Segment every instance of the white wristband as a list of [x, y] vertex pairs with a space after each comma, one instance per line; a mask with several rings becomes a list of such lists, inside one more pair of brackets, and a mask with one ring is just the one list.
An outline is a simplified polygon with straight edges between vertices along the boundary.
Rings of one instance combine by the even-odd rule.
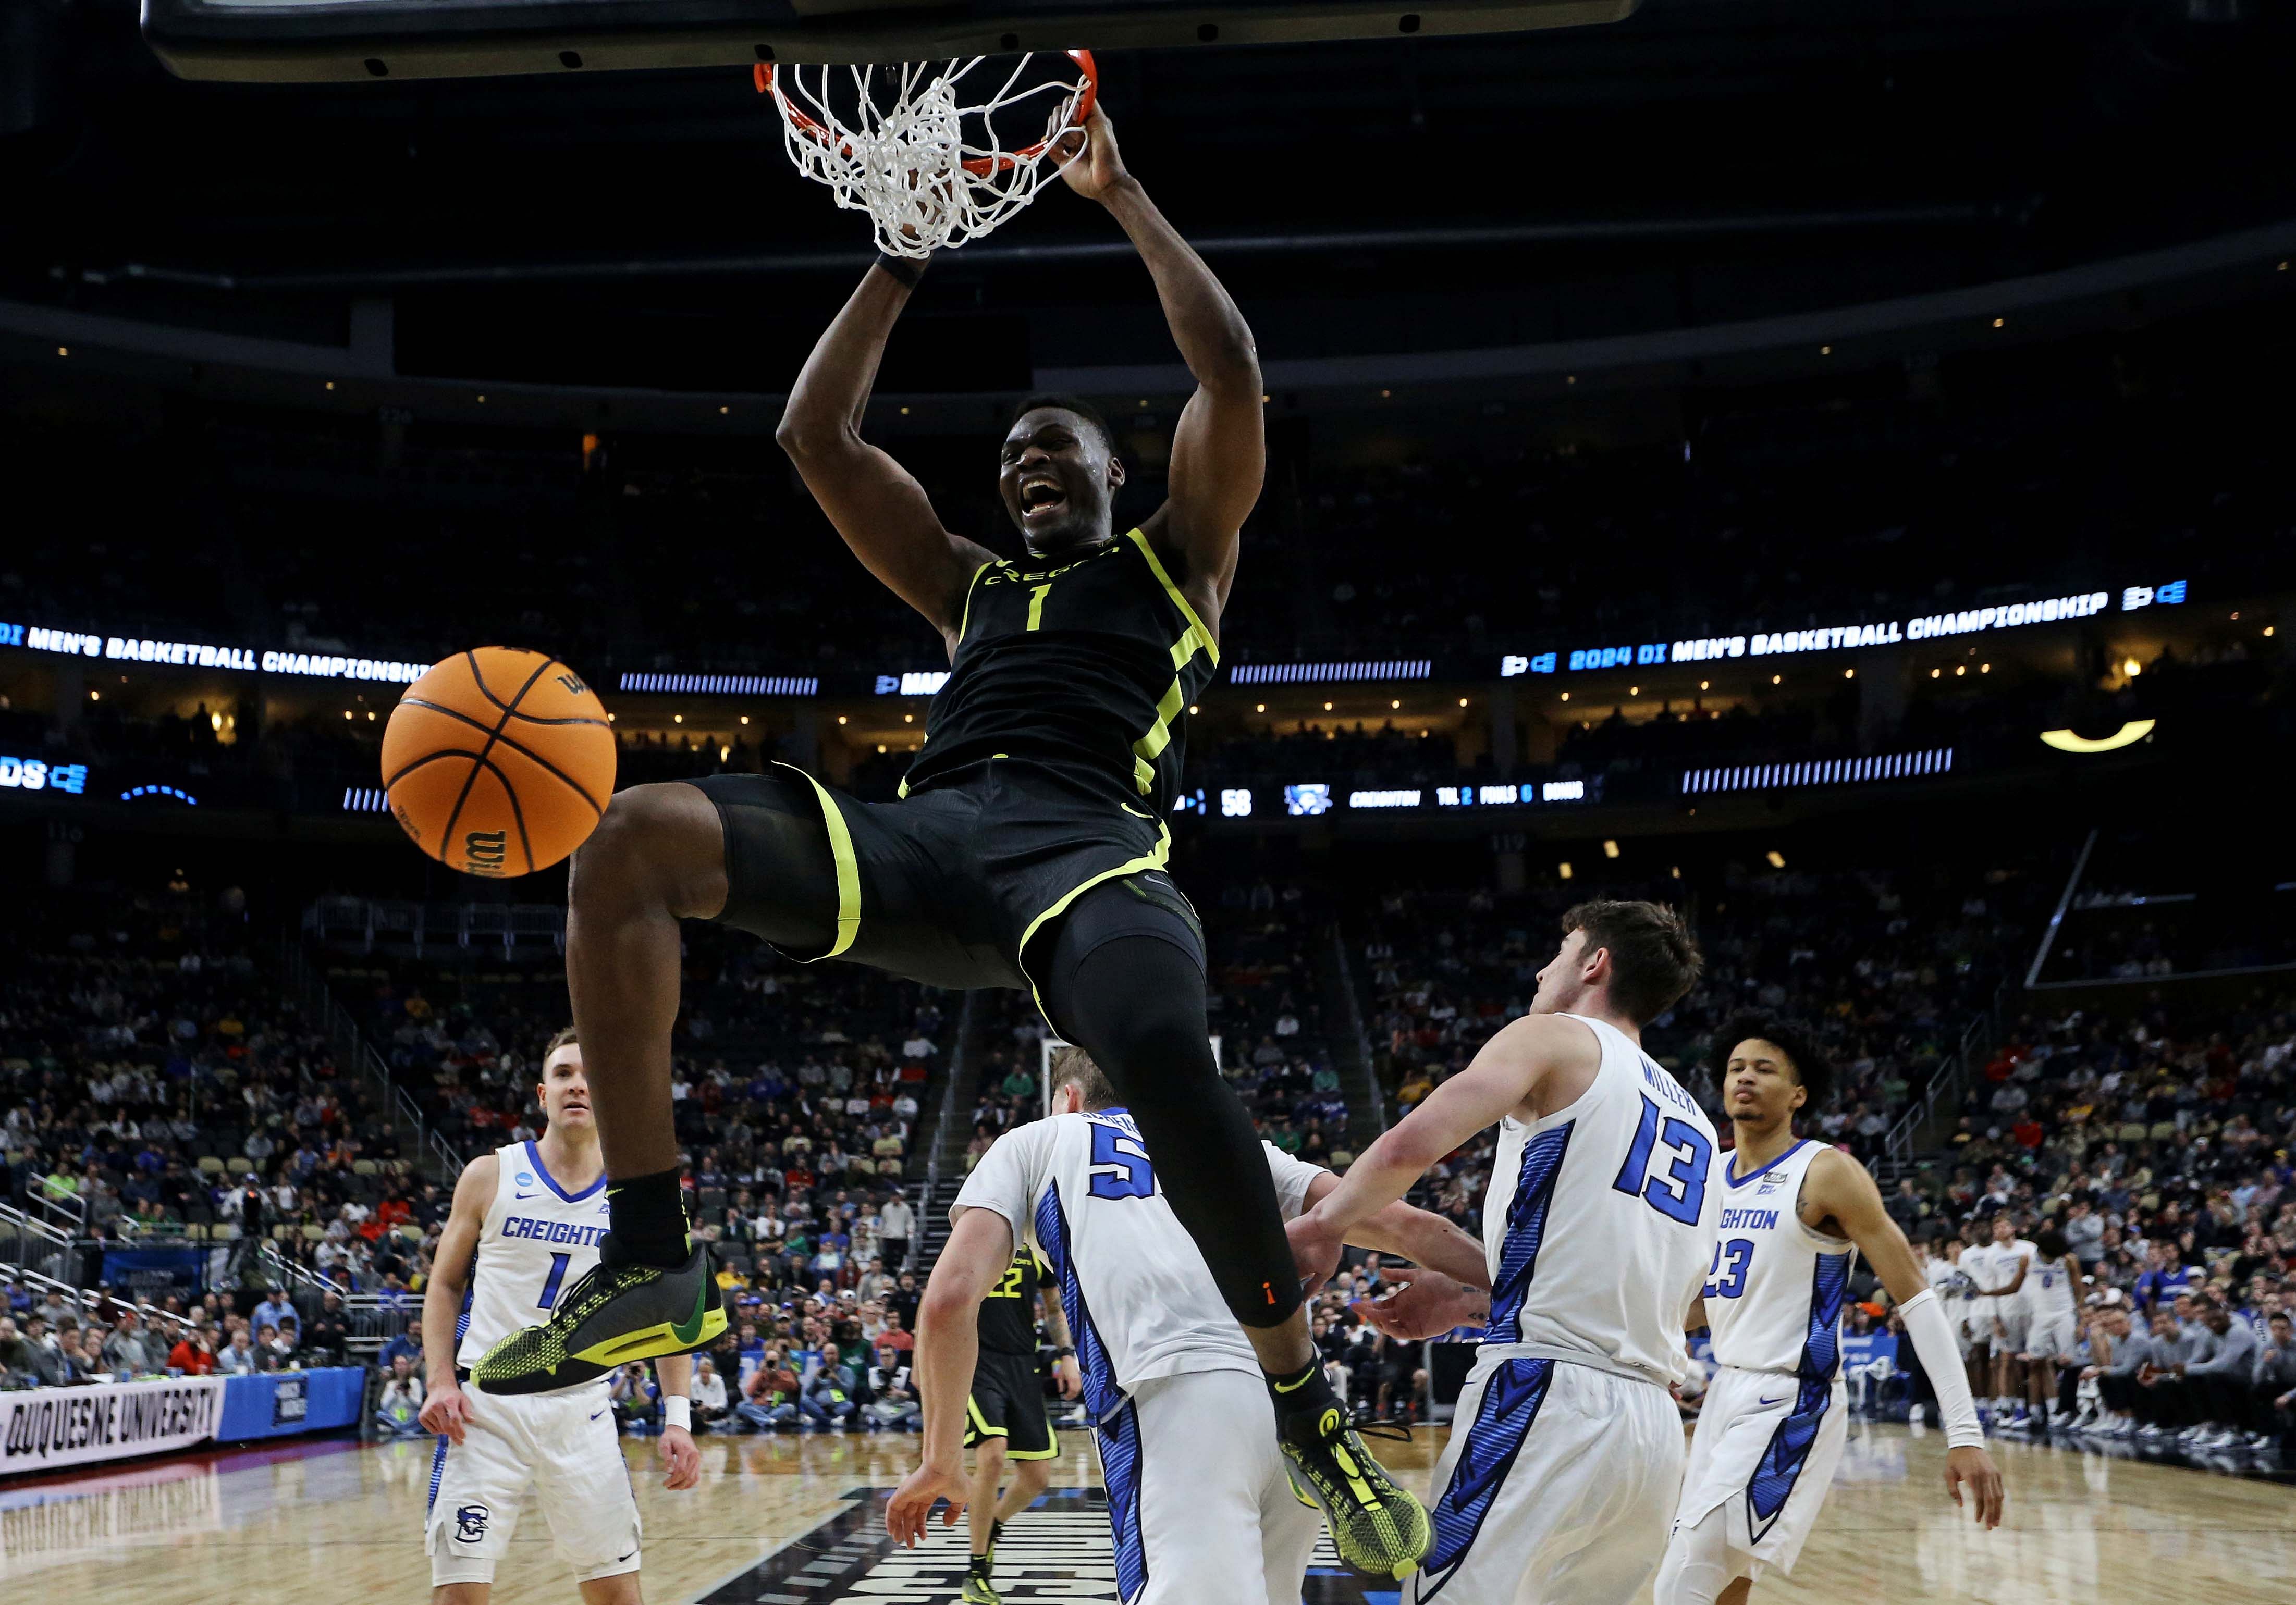
[[1926, 1289], [1899, 1307], [1903, 1325], [1937, 1397], [1948, 1448], [1983, 1446], [1984, 1436], [1959, 1350], [1941, 1304], [1933, 1290]]
[[691, 1431], [692, 1419], [692, 1403], [689, 1397], [672, 1395], [663, 1400], [664, 1429], [677, 1428]]

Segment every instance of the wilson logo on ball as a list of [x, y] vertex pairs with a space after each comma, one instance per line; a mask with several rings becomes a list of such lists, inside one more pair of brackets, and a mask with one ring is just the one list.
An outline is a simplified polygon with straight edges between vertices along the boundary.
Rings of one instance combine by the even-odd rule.
[[381, 770], [393, 815], [418, 847], [455, 868], [488, 878], [511, 878], [548, 867], [569, 856], [595, 827], [613, 792], [617, 747], [603, 705], [577, 671], [547, 655], [514, 648], [481, 646], [438, 663], [406, 690], [385, 729]]

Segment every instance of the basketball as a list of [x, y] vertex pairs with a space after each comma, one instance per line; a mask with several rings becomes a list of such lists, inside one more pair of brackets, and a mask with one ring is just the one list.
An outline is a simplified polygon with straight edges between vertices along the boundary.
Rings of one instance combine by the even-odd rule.
[[466, 873], [490, 878], [511, 878], [549, 867], [570, 855], [594, 829], [613, 790], [617, 751], [605, 708], [577, 673], [561, 661], [525, 649], [488, 646], [461, 652], [437, 664], [410, 685], [390, 715], [381, 747], [381, 772], [390, 812], [413, 841], [436, 859]]

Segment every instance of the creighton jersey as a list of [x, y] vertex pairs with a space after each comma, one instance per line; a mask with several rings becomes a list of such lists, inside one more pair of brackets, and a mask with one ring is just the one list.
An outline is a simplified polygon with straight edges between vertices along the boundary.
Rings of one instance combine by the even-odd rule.
[[[1205, 1260], [1164, 1199], [1135, 1121], [1123, 1109], [1051, 1117], [1008, 1132], [982, 1158], [950, 1208], [953, 1220], [969, 1208], [988, 1208], [1012, 1224], [1016, 1240], [1032, 1239], [1061, 1297], [1079, 1363], [1087, 1413], [1097, 1423], [1143, 1381], [1185, 1373], [1232, 1370], [1261, 1375], [1253, 1350], [1216, 1288]], [[1318, 1168], [1263, 1144], [1285, 1218], [1297, 1216]]]
[[2076, 1308], [2073, 1288], [2061, 1258], [2052, 1260], [2039, 1254], [2038, 1249], [2028, 1269], [2021, 1295], [2035, 1321], [2055, 1320], [2070, 1322], [2076, 1316]]
[[1713, 1187], [1720, 1196], [1718, 1237], [1702, 1297], [1716, 1361], [1738, 1370], [1786, 1373], [1815, 1380], [1832, 1380], [1840, 1370], [1839, 1324], [1855, 1253], [1854, 1244], [1811, 1231], [1800, 1216], [1798, 1204], [1808, 1167], [1823, 1148], [1805, 1138], [1762, 1169], [1742, 1176], [1736, 1173], [1734, 1153], [1718, 1154], [1713, 1162]]
[[496, 1340], [547, 1318], [561, 1293], [597, 1263], [597, 1244], [609, 1225], [603, 1174], [577, 1193], [566, 1191], [546, 1169], [533, 1142], [498, 1148], [497, 1187], [482, 1222], [466, 1306], [458, 1322], [456, 1363], [466, 1371]]
[[1502, 1121], [1482, 1229], [1494, 1293], [1483, 1354], [1505, 1350], [1583, 1363], [1669, 1385], [1686, 1372], [1683, 1321], [1711, 1256], [1717, 1200], [1709, 1181], [1716, 1134], [1705, 1114], [1669, 1073], [1614, 1027], [1585, 1017], [1569, 1014], [1594, 1033], [1601, 1046], [1601, 1064], [1588, 1089], [1570, 1106], [1528, 1125], [1510, 1116]]
[[1004, 757], [1051, 766], [1160, 820], [1171, 806], [1182, 766], [1182, 718], [1217, 668], [1218, 647], [1140, 530], [1135, 529], [1083, 555], [1062, 561], [991, 561], [976, 571], [969, 586], [952, 670], [928, 713], [926, 740], [902, 783], [902, 795], [971, 778], [991, 758]]

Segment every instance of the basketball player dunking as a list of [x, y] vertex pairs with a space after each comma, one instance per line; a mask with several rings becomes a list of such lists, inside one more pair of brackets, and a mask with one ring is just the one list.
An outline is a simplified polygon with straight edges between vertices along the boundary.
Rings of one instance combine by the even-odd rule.
[[1201, 925], [1164, 869], [1185, 711], [1217, 667], [1219, 621], [1265, 468], [1261, 381], [1250, 330], [1223, 288], [1126, 170], [1104, 112], [1070, 138], [1064, 181], [1114, 216], [1142, 256], [1197, 388], [1176, 427], [1164, 504], [1120, 533], [1111, 506], [1127, 474], [1103, 420], [1078, 402], [1032, 400], [1019, 410], [1001, 446], [999, 493], [1026, 550], [1013, 561], [945, 528], [918, 482], [857, 430], [886, 341], [922, 268], [882, 257], [816, 345], [793, 390], [778, 437], [825, 512], [864, 565], [931, 621], [952, 662], [898, 804], [859, 803], [791, 768], [621, 791], [573, 866], [567, 957], [576, 1018], [591, 1056], [611, 1185], [611, 1228], [597, 1273], [563, 1299], [548, 1323], [499, 1344], [476, 1368], [490, 1392], [559, 1387], [625, 1360], [692, 1349], [723, 1329], [704, 1249], [690, 1242], [681, 1210], [669, 1085], [683, 917], [716, 920], [755, 934], [798, 961], [840, 957], [939, 987], [1028, 988], [1054, 1028], [1105, 1068], [1155, 1154], [1166, 1194], [1256, 1353], [1270, 1389], [1284, 1454], [1330, 1518], [1339, 1553], [1363, 1570], [1407, 1573], [1427, 1544], [1426, 1512], [1370, 1458], [1317, 1364], [1272, 1181], [1250, 1121], [1211, 1058]]
[[[430, 1383], [420, 1421], [439, 1436], [432, 1471], [425, 1538], [432, 1564], [433, 1605], [485, 1605], [529, 1492], [536, 1494], [560, 1559], [572, 1566], [584, 1605], [639, 1605], [640, 1522], [604, 1381], [592, 1380], [536, 1396], [474, 1398], [462, 1390], [462, 1372], [489, 1344], [521, 1329], [535, 1311], [547, 1311], [594, 1263], [605, 1220], [601, 1191], [605, 1180], [580, 1047], [571, 1028], [560, 1031], [545, 1048], [538, 1095], [546, 1126], [540, 1140], [509, 1145], [470, 1162], [458, 1180], [436, 1253], [422, 1315]], [[660, 1361], [665, 1423], [659, 1445], [668, 1488], [693, 1487], [701, 1462], [690, 1432], [689, 1359], [678, 1355]]]
[[1823, 1503], [1847, 1437], [1847, 1397], [1841, 1372], [1840, 1322], [1852, 1265], [1861, 1251], [1899, 1307], [1905, 1331], [1935, 1388], [1948, 1445], [1945, 1481], [1956, 1504], [1967, 1485], [1985, 1527], [1998, 1526], [2003, 1505], [2002, 1478], [1987, 1452], [1947, 1313], [1869, 1172], [1841, 1150], [1792, 1134], [1793, 1112], [1823, 1101], [1832, 1073], [1808, 1035], [1785, 1021], [1750, 1014], [1730, 1020], [1715, 1042], [1728, 1044], [1722, 1097], [1734, 1127], [1735, 1151], [1715, 1154], [1708, 1190], [1723, 1200], [1717, 1242], [1696, 1323], [1709, 1327], [1718, 1367], [1698, 1420], [1673, 1531], [1657, 1581], [1654, 1605], [1742, 1605], [1766, 1570], [1789, 1574]]

